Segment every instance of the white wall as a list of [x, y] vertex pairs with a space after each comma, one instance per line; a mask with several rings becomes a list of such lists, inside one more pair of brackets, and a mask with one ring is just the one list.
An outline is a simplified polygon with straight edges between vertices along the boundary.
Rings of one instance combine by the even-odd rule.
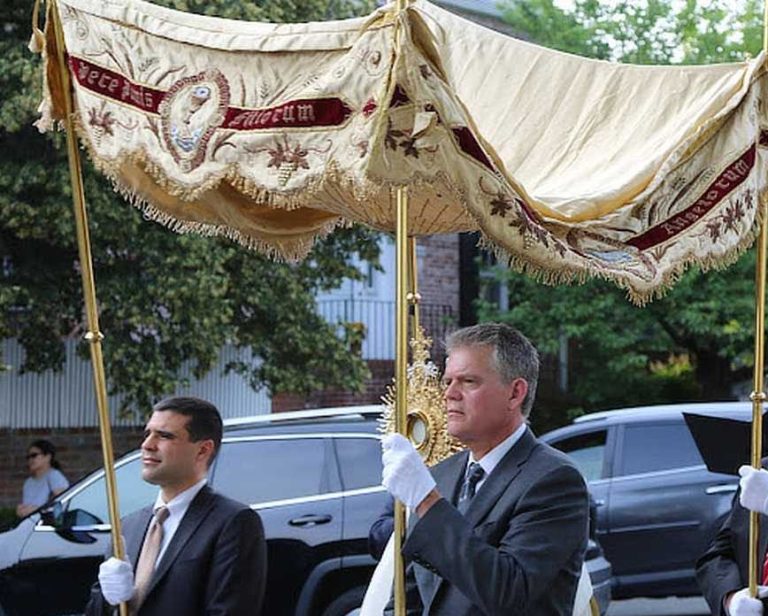
[[[11, 365], [15, 369], [0, 373], [0, 428], [60, 428], [97, 426], [98, 422], [91, 365], [76, 354], [76, 342], [72, 340], [66, 342], [66, 360], [63, 371], [59, 373], [48, 372], [41, 374], [18, 374], [18, 368], [23, 364], [24, 348], [12, 338], [2, 342], [3, 363]], [[238, 356], [238, 351], [229, 345], [222, 349], [218, 365], [201, 380], [195, 380], [188, 366], [183, 373], [190, 381], [190, 386], [178, 389], [174, 394], [199, 396], [216, 404], [224, 418], [239, 417], [271, 412], [271, 401], [266, 389], [255, 393], [242, 378], [236, 374], [222, 375], [225, 364]], [[118, 417], [116, 411], [120, 402], [120, 397], [111, 397], [109, 401], [113, 426], [142, 424], [143, 420], [137, 416]]]

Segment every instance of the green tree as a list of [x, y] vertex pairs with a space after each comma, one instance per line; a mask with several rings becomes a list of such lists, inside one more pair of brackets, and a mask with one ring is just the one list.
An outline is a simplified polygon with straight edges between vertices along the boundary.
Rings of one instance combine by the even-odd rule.
[[[562, 409], [587, 410], [679, 400], [731, 398], [734, 385], [749, 379], [753, 362], [754, 302], [754, 253], [748, 252], [726, 271], [702, 273], [694, 268], [683, 276], [665, 297], [642, 308], [630, 304], [623, 291], [606, 282], [592, 280], [583, 285], [550, 287], [500, 267], [492, 268], [494, 283], [504, 282], [509, 294], [510, 310], [501, 313], [495, 303], [480, 301], [478, 313], [482, 320], [505, 320], [528, 332], [545, 353], [557, 354], [566, 339], [570, 357], [568, 393], [554, 403], [558, 410], [538, 420], [546, 427], [565, 421]], [[702, 63], [738, 60], [759, 51], [762, 33], [760, 6], [749, 0], [737, 14], [730, 3], [718, 0], [705, 4], [690, 0], [681, 5], [665, 0], [603, 4], [590, 0], [577, 0], [571, 10], [558, 9], [551, 0], [531, 0], [509, 3], [504, 15], [514, 28], [526, 31], [533, 42], [547, 44], [559, 38], [550, 28], [566, 22], [569, 34], [558, 48], [578, 54], [634, 63]]]
[[[84, 178], [90, 222], [107, 373], [111, 391], [125, 394], [125, 408], [148, 409], [152, 400], [173, 390], [180, 381], [181, 364], [191, 362], [198, 377], [209, 371], [225, 341], [250, 350], [264, 361], [259, 364], [239, 363], [231, 366], [256, 388], [265, 386], [274, 391], [306, 392], [323, 387], [359, 388], [368, 372], [363, 361], [349, 351], [354, 332], [340, 336], [313, 311], [315, 291], [336, 286], [345, 276], [360, 277], [360, 273], [348, 264], [353, 253], [375, 262], [378, 256], [377, 235], [362, 228], [340, 230], [318, 245], [308, 260], [300, 264], [276, 263], [224, 240], [174, 234], [159, 225], [143, 220], [141, 214], [114, 194], [111, 185], [85, 162]], [[17, 336], [26, 350], [26, 362], [14, 370], [39, 372], [62, 369], [65, 338], [82, 335], [85, 326], [65, 148], [62, 134], [42, 136], [32, 127], [40, 94], [40, 59], [27, 51], [31, 9], [29, 0], [10, 0], [4, 8], [4, 36], [0, 43], [0, 174], [0, 337]], [[235, 18], [268, 21], [306, 21], [345, 17], [370, 11], [373, 3], [366, 0], [259, 0], [254, 2], [177, 0], [163, 3], [178, 9]]]

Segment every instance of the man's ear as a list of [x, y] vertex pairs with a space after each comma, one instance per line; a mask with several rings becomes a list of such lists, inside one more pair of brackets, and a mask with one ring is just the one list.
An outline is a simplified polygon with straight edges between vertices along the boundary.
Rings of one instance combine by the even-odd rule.
[[510, 385], [510, 399], [509, 397], [510, 408], [517, 409], [521, 409], [528, 391], [528, 383], [524, 378], [520, 377], [514, 379]]
[[214, 443], [212, 439], [207, 439], [200, 442], [200, 449], [197, 454], [198, 458], [203, 458], [207, 463], [210, 459], [213, 454], [214, 450]]

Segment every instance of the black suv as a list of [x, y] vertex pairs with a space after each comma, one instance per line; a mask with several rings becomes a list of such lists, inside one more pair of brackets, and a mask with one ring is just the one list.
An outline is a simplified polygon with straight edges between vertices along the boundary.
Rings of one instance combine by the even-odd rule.
[[580, 417], [573, 424], [542, 435], [542, 440], [569, 454], [587, 479], [591, 494], [597, 505], [597, 537], [613, 569], [613, 598], [684, 596], [701, 594], [695, 580], [694, 566], [713, 538], [730, 509], [738, 483], [738, 477], [708, 472], [683, 417], [683, 412], [737, 419], [747, 421], [751, 419], [752, 406], [749, 402], [699, 403], [634, 408], [590, 414]]
[[[262, 517], [268, 542], [268, 582], [264, 614], [342, 616], [359, 606], [375, 563], [366, 550], [369, 527], [385, 506], [385, 494], [381, 481], [380, 447], [376, 419], [381, 413], [380, 405], [278, 414], [226, 421], [221, 451], [209, 473], [209, 484], [217, 491], [252, 506]], [[82, 613], [110, 537], [103, 472], [98, 470], [72, 486], [49, 507], [23, 520], [17, 527], [0, 535], [0, 614], [37, 616]], [[115, 464], [122, 517], [154, 501], [158, 488], [142, 481], [139, 450], [124, 456]]]

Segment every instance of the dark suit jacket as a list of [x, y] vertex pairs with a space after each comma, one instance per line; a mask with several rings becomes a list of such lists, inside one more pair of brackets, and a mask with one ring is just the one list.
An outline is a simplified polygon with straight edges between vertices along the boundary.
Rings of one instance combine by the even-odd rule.
[[[205, 485], [195, 497], [188, 508], [155, 571], [145, 600], [139, 611], [139, 616], [195, 616], [204, 614], [253, 616], [260, 614], [266, 583], [266, 546], [261, 518], [245, 505], [218, 494]], [[126, 553], [135, 569], [146, 532], [152, 517], [151, 505], [124, 518], [122, 528], [126, 543]], [[102, 597], [98, 583], [93, 587], [90, 601], [86, 609], [86, 616], [99, 616], [112, 613], [113, 609]]]
[[[739, 493], [737, 492], [729, 515], [705, 554], [699, 559], [696, 565], [697, 580], [714, 616], [726, 616], [723, 602], [726, 595], [746, 587], [749, 580], [748, 556], [749, 536], [749, 512], [739, 504]], [[758, 548], [759, 561], [758, 582], [762, 576], [762, 562], [768, 546], [768, 517], [761, 515]], [[768, 603], [764, 599], [763, 604], [768, 608]]]
[[380, 560], [394, 529], [394, 500], [392, 496], [388, 494], [383, 511], [370, 528], [368, 538], [368, 551], [375, 560]]
[[[564, 455], [536, 439], [527, 429], [522, 437], [502, 459], [480, 488], [463, 516], [447, 499], [455, 499], [462, 482], [467, 463], [468, 452], [458, 453], [432, 469], [440, 494], [444, 496], [410, 530], [402, 553], [414, 563], [409, 567], [408, 599], [410, 612], [444, 616], [482, 615], [570, 616], [586, 547], [588, 528], [588, 493], [581, 474]], [[413, 605], [416, 598], [421, 605]], [[418, 592], [414, 593], [413, 580]]]

